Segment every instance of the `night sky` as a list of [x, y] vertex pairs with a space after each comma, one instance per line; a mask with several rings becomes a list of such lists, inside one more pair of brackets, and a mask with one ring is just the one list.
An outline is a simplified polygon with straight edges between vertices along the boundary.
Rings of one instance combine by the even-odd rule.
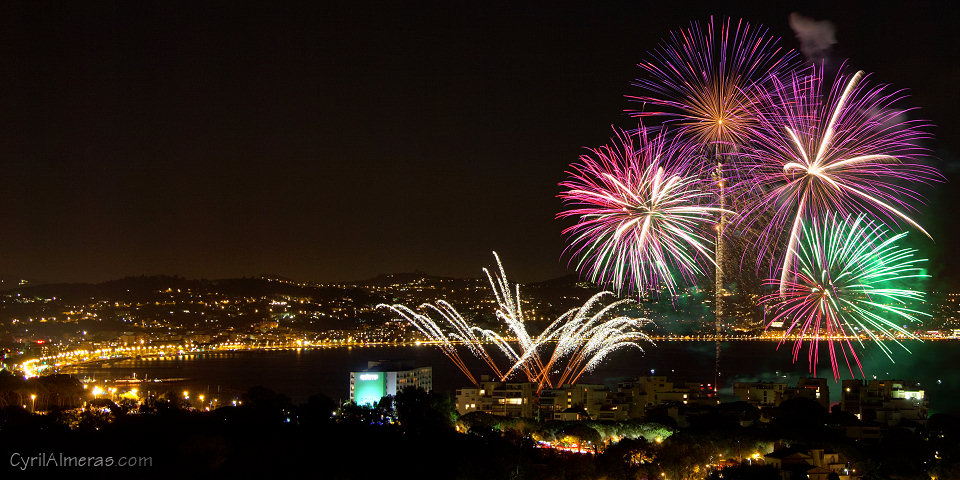
[[666, 32], [712, 14], [745, 18], [768, 27], [788, 48], [801, 48], [787, 20], [791, 11], [835, 24], [837, 42], [830, 58], [875, 73], [873, 80], [908, 89], [919, 116], [935, 123], [933, 150], [949, 183], [924, 191], [931, 200], [920, 219], [937, 240], [916, 243], [932, 257], [938, 284], [958, 285], [960, 229], [956, 223], [960, 158], [960, 9], [943, 2], [884, 7], [871, 2], [782, 5], [764, 1], [722, 7], [719, 2], [635, 2], [597, 8], [593, 2], [414, 2], [407, 6], [319, 1], [296, 5], [184, 2], [26, 2], [0, 3], [0, 203], [0, 274], [52, 281], [99, 281], [131, 275], [166, 273], [195, 278], [219, 278], [273, 273], [302, 280], [332, 281], [367, 278], [380, 273], [419, 270], [440, 275], [477, 276], [497, 249], [513, 279], [533, 282], [569, 273], [561, 255], [559, 181], [584, 148], [606, 142], [612, 126], [637, 126], [624, 112], [638, 63]]

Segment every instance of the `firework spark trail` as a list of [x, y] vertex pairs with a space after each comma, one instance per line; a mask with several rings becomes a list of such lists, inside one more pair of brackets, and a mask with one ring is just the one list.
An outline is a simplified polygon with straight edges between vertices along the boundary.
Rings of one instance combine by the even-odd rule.
[[643, 351], [638, 341], [642, 340], [652, 342], [652, 340], [643, 333], [639, 329], [650, 322], [645, 320], [620, 317], [588, 330], [585, 337], [586, 341], [581, 342], [571, 359], [563, 377], [557, 381], [558, 386], [566, 383], [575, 384], [582, 374], [590, 371], [600, 363], [610, 353], [623, 348], [633, 347]]
[[752, 106], [763, 92], [770, 77], [778, 76], [795, 69], [799, 64], [799, 56], [793, 51], [779, 47], [777, 38], [770, 36], [764, 27], [751, 27], [745, 20], [719, 19], [710, 18], [707, 22], [692, 22], [688, 28], [672, 31], [659, 48], [649, 53], [650, 60], [638, 64], [644, 75], [634, 81], [633, 85], [643, 90], [642, 95], [628, 95], [627, 99], [643, 103], [642, 109], [627, 111], [634, 116], [661, 116], [679, 127], [681, 134], [705, 145], [717, 142], [740, 144], [753, 125]]
[[476, 385], [477, 381], [458, 353], [455, 346], [452, 344], [443, 331], [429, 316], [418, 313], [403, 305], [392, 305], [380, 304], [376, 308], [387, 308], [394, 311], [409, 322], [428, 339], [434, 341], [445, 355], [453, 362], [470, 381], [472, 384]]
[[[772, 212], [772, 221], [758, 229], [758, 261], [774, 253], [772, 246], [788, 245], [782, 256], [779, 290], [784, 293], [790, 282], [798, 243], [802, 240], [802, 224], [829, 214], [874, 214], [886, 224], [906, 223], [926, 234], [925, 230], [905, 212], [913, 209], [910, 203], [922, 200], [911, 186], [939, 181], [941, 177], [935, 169], [917, 162], [927, 152], [917, 144], [929, 136], [922, 121], [901, 119], [910, 111], [893, 106], [905, 96], [899, 91], [890, 92], [883, 86], [868, 86], [863, 71], [848, 77], [839, 76], [826, 96], [822, 69], [813, 68], [807, 74], [793, 74], [786, 83], [773, 79], [776, 86], [757, 109], [758, 126], [744, 152], [737, 156], [739, 177], [735, 189], [748, 206], [738, 218], [744, 227], [751, 227], [767, 212]], [[772, 269], [781, 263], [775, 260]]]
[[640, 329], [652, 322], [646, 319], [639, 319], [622, 316], [610, 319], [608, 315], [622, 305], [634, 302], [627, 299], [616, 301], [606, 305], [594, 312], [594, 307], [602, 304], [603, 298], [613, 293], [601, 292], [592, 297], [580, 307], [569, 311], [562, 317], [563, 322], [546, 330], [538, 339], [537, 345], [554, 344], [550, 358], [540, 373], [538, 391], [550, 382], [550, 376], [555, 365], [562, 365], [559, 378], [553, 384], [559, 386], [567, 383], [574, 384], [582, 374], [593, 369], [611, 352], [631, 346], [643, 351], [638, 341], [653, 341]]
[[[435, 305], [431, 304], [424, 304], [423, 307], [431, 309], [439, 314], [449, 323], [454, 326], [455, 331], [448, 335], [453, 338], [466, 345], [475, 356], [483, 360], [497, 377], [503, 379], [503, 375], [491, 356], [484, 347], [481, 338], [477, 337], [476, 333], [481, 333], [487, 339], [496, 343], [498, 341], [505, 343], [501, 338], [493, 338], [482, 330], [468, 324], [454, 307], [444, 300], [438, 300]], [[514, 352], [512, 356], [517, 356]]]
[[[549, 345], [556, 342], [556, 338], [564, 327], [570, 322], [572, 317], [578, 313], [583, 307], [569, 310], [555, 320], [533, 340], [530, 348], [523, 352], [522, 356], [518, 358], [506, 375], [512, 373], [515, 369], [520, 368], [529, 363], [533, 363], [537, 365], [533, 378], [529, 378], [531, 382], [539, 383], [542, 389], [542, 385], [553, 386], [548, 373], [552, 366], [549, 362], [553, 357], [548, 360], [548, 364], [545, 365], [540, 357], [541, 352]], [[601, 292], [593, 296], [585, 304], [592, 302], [599, 295], [606, 295], [610, 292]], [[553, 351], [556, 352], [556, 346]]]
[[635, 133], [616, 131], [610, 145], [591, 150], [580, 158], [580, 162], [571, 166], [569, 179], [559, 184], [566, 189], [559, 195], [570, 208], [558, 214], [558, 218], [575, 217], [578, 222], [562, 232], [571, 239], [563, 254], [577, 259], [576, 269], [597, 283], [609, 285], [618, 292], [641, 292], [664, 287], [673, 294], [678, 283], [677, 275], [689, 284], [704, 273], [706, 265], [713, 264], [711, 233], [715, 215], [728, 211], [712, 206], [708, 166], [697, 153], [694, 144], [668, 138], [664, 128], [651, 135], [642, 127]]
[[582, 340], [583, 336], [577, 337], [572, 331], [583, 325], [585, 316], [595, 303], [598, 303], [603, 296], [610, 294], [609, 292], [601, 292], [588, 299], [581, 307], [570, 310], [563, 315], [538, 338], [536, 346], [553, 343], [554, 347], [549, 359], [545, 365], [540, 371], [537, 380], [541, 387], [549, 382], [549, 377], [555, 363], [567, 356], [576, 346], [573, 339], [578, 338]]
[[[487, 268], [483, 268], [496, 299], [498, 306], [496, 313], [497, 318], [506, 324], [520, 345], [523, 352], [534, 350], [534, 343], [526, 328], [520, 298], [520, 285], [517, 284], [512, 288], [499, 257], [496, 252], [492, 252], [497, 264], [497, 271], [492, 274]], [[544, 368], [538, 355], [527, 356], [518, 355], [511, 349], [505, 350], [510, 346], [504, 342], [502, 346], [497, 344], [514, 362], [519, 362], [520, 367], [531, 382], [535, 377], [535, 372]], [[533, 360], [533, 365], [527, 365], [529, 360]]]
[[[915, 250], [898, 246], [898, 242], [905, 236], [905, 231], [891, 236], [881, 224], [862, 215], [842, 218], [828, 214], [824, 219], [800, 223], [803, 234], [796, 248], [793, 271], [783, 290], [763, 297], [762, 302], [771, 306], [776, 313], [770, 323], [783, 322], [787, 326], [781, 346], [792, 333], [797, 337], [792, 350], [794, 362], [798, 359], [804, 341], [809, 341], [808, 358], [811, 372], [815, 374], [819, 355], [819, 341], [828, 341], [828, 354], [835, 379], [839, 379], [839, 365], [834, 342], [838, 344], [850, 374], [854, 376], [852, 360], [863, 377], [863, 370], [851, 337], [862, 347], [861, 335], [866, 334], [892, 362], [892, 350], [883, 340], [889, 338], [909, 352], [897, 337], [918, 338], [900, 325], [897, 321], [918, 322], [920, 317], [928, 314], [909, 308], [909, 304], [923, 301], [923, 292], [899, 287], [903, 283], [928, 276], [919, 265], [925, 260], [914, 258]], [[777, 285], [781, 280], [769, 279], [768, 284]]]

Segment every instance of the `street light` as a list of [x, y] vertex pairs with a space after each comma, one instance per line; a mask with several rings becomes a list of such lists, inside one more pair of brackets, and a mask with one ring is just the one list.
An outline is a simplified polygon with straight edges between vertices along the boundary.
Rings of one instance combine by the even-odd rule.
[[35, 402], [36, 396], [35, 394], [31, 394], [30, 396], [32, 403], [31, 412], [35, 412]]

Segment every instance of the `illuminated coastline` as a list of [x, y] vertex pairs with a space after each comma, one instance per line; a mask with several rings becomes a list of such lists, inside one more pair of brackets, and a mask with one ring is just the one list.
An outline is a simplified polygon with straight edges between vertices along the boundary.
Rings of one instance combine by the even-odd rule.
[[[12, 364], [12, 370], [21, 372], [27, 377], [60, 372], [65, 369], [84, 365], [125, 360], [136, 358], [161, 358], [223, 352], [280, 351], [339, 348], [414, 347], [433, 347], [440, 344], [436, 341], [322, 341], [318, 342], [300, 340], [288, 342], [230, 343], [199, 345], [180, 345], [170, 344], [106, 347], [95, 349], [79, 349], [69, 350], [50, 355], [26, 359]], [[797, 340], [798, 336], [734, 334], [717, 335], [704, 334], [700, 335], [650, 335], [653, 342], [743, 342], [787, 342]], [[922, 341], [957, 341], [956, 337], [946, 337], [928, 332], [917, 333], [915, 338], [904, 335], [895, 339], [883, 338], [882, 341], [918, 339]], [[837, 340], [865, 341], [872, 340], [868, 334], [857, 336], [822, 336], [820, 341]], [[466, 345], [459, 342], [450, 342], [457, 345]], [[516, 339], [506, 337], [509, 342]]]

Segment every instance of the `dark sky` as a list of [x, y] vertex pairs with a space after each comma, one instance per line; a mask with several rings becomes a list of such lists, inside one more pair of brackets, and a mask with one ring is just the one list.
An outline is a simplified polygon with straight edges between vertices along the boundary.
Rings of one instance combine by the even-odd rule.
[[789, 48], [800, 48], [786, 20], [792, 10], [836, 24], [836, 55], [913, 94], [910, 102], [937, 126], [934, 147], [951, 182], [933, 192], [923, 221], [938, 241], [929, 247], [937, 266], [956, 272], [960, 256], [944, 254], [960, 240], [955, 220], [960, 124], [954, 117], [960, 106], [960, 14], [948, 2], [885, 7], [872, 4], [750, 2], [724, 7], [716, 2], [635, 2], [598, 7], [592, 2], [393, 2], [407, 6], [321, 1], [286, 7], [276, 2], [49, 2], [25, 1], [0, 3], [0, 203], [0, 273], [54, 281], [97, 281], [129, 275], [162, 273], [211, 278], [271, 273], [319, 281], [366, 278], [382, 272], [421, 270], [444, 275], [477, 276], [496, 248], [515, 280], [534, 281], [564, 274], [557, 184], [584, 147], [606, 142], [611, 126], [637, 125], [623, 114], [637, 64], [667, 31], [712, 14], [742, 17], [770, 28]]

